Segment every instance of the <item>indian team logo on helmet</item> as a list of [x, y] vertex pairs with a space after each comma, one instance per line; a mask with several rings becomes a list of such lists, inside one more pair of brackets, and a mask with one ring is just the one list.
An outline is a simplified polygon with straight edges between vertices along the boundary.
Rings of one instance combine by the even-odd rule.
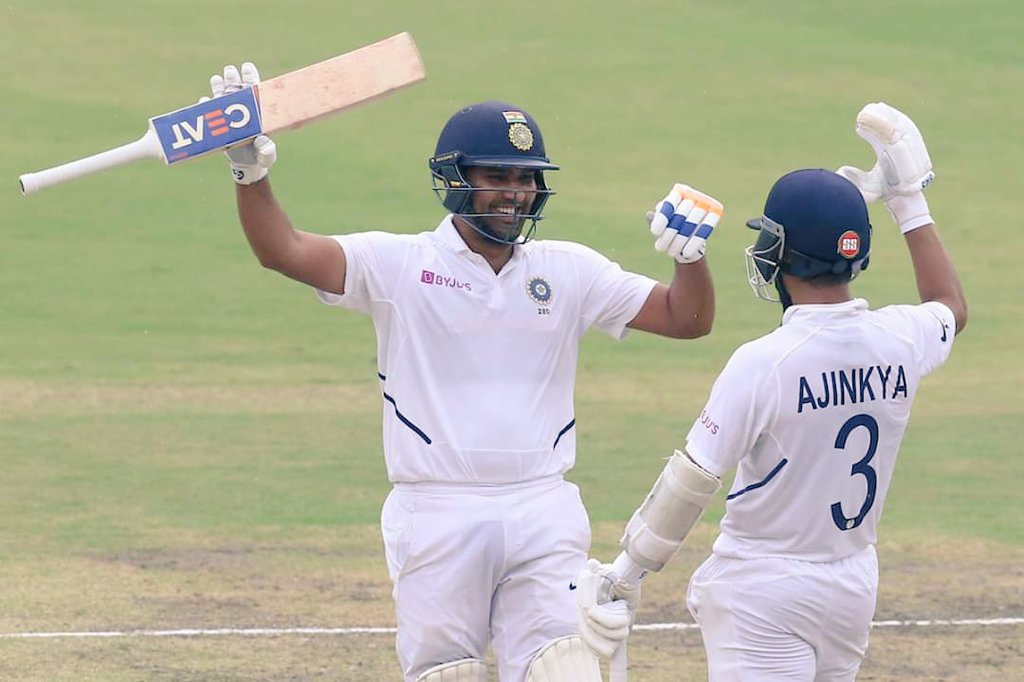
[[509, 140], [516, 149], [525, 152], [533, 148], [534, 144], [534, 138], [533, 133], [529, 127], [523, 122], [514, 122], [509, 126], [508, 133]]
[[538, 304], [546, 306], [550, 305], [552, 297], [552, 291], [550, 286], [546, 280], [541, 277], [533, 277], [527, 282], [526, 290], [531, 299]]
[[838, 253], [845, 258], [849, 259], [853, 259], [860, 253], [861, 247], [861, 239], [857, 232], [853, 230], [847, 230], [839, 236], [837, 249]]

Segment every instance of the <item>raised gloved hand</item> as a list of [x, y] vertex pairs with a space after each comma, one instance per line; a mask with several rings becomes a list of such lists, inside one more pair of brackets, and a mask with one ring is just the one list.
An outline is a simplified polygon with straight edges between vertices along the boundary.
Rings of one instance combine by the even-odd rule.
[[680, 263], [693, 263], [704, 257], [707, 240], [723, 215], [723, 205], [712, 197], [684, 184], [676, 184], [669, 193], [647, 216], [651, 232], [656, 238], [654, 246], [655, 250], [665, 253]]
[[577, 581], [577, 600], [580, 634], [586, 644], [599, 655], [609, 658], [624, 640], [628, 638], [641, 595], [640, 583], [627, 583], [619, 579], [610, 564], [603, 564], [595, 559], [590, 559], [586, 567], [579, 575]]
[[[260, 135], [250, 141], [227, 149], [225, 153], [229, 160], [233, 178], [239, 185], [248, 185], [263, 179], [277, 159], [276, 145], [267, 135]], [[233, 65], [224, 66], [223, 75], [215, 74], [210, 79], [210, 85], [214, 97], [238, 91], [244, 87], [254, 85], [261, 80], [255, 64], [244, 62], [240, 71]]]
[[857, 186], [868, 204], [881, 198], [903, 234], [933, 222], [922, 191], [934, 180], [931, 160], [919, 130], [912, 120], [900, 111], [882, 102], [866, 104], [856, 118], [856, 133], [871, 145], [878, 160], [872, 170], [866, 171], [850, 166], [843, 166], [836, 171]]

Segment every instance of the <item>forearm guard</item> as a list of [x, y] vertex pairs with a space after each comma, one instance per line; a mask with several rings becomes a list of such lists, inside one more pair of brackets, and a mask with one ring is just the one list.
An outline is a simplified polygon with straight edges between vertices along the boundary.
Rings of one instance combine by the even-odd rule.
[[697, 465], [687, 454], [676, 450], [668, 462], [642, 505], [633, 515], [627, 525], [620, 546], [636, 563], [651, 571], [660, 571], [669, 560], [676, 554], [708, 504], [721, 485], [721, 480]]

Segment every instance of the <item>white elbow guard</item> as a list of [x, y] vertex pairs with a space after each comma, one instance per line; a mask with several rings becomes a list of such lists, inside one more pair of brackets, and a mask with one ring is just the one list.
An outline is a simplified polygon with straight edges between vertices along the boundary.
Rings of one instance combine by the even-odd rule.
[[676, 450], [668, 462], [642, 505], [633, 515], [627, 525], [620, 546], [636, 563], [651, 571], [660, 571], [676, 553], [714, 495], [721, 486], [721, 480], [697, 465], [686, 454]]

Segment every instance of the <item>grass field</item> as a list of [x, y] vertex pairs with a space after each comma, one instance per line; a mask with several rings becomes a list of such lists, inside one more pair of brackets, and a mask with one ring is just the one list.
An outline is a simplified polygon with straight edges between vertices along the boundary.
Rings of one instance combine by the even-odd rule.
[[[776, 326], [780, 311], [751, 297], [742, 264], [746, 218], [757, 214], [773, 179], [794, 167], [868, 165], [872, 152], [853, 132], [853, 117], [865, 102], [884, 100], [910, 113], [925, 135], [938, 177], [927, 196], [970, 299], [971, 321], [948, 364], [924, 382], [882, 522], [880, 621], [1024, 618], [1024, 400], [1024, 304], [1020, 298], [1021, 111], [1024, 106], [1024, 14], [1016, 1], [782, 2], [523, 2], [505, 5], [441, 1], [197, 3], [11, 0], [0, 9], [0, 57], [5, 65], [0, 211], [0, 680], [398, 680], [390, 634], [24, 637], [29, 634], [199, 629], [391, 627], [393, 622], [376, 518], [388, 486], [380, 453], [380, 407], [370, 320], [319, 306], [306, 288], [258, 268], [236, 223], [231, 182], [222, 158], [210, 158], [173, 168], [143, 161], [24, 198], [17, 193], [17, 175], [128, 142], [142, 134], [147, 119], [205, 95], [208, 76], [226, 63], [252, 59], [268, 77], [407, 29], [415, 36], [428, 68], [424, 85], [279, 139], [274, 189], [298, 226], [327, 234], [377, 228], [408, 233], [432, 228], [441, 215], [425, 169], [440, 127], [459, 105], [492, 97], [519, 103], [539, 119], [558, 171], [541, 236], [582, 240], [634, 270], [668, 278], [669, 264], [651, 250], [641, 215], [674, 181], [686, 181], [724, 200], [727, 215], [708, 247], [719, 299], [715, 331], [689, 344], [635, 334], [619, 345], [593, 334], [584, 343], [577, 390], [579, 462], [571, 477], [581, 484], [595, 525], [595, 554], [609, 558], [622, 525], [696, 415], [716, 374], [736, 345]], [[1008, 680], [1024, 670], [1023, 625], [878, 627], [861, 680]], [[634, 680], [701, 679], [704, 659], [697, 632], [639, 630], [632, 639]], [[876, 206], [873, 263], [854, 291], [877, 305], [915, 300], [906, 248], [882, 208]], [[690, 622], [681, 597], [687, 575], [709, 548], [723, 504], [718, 500], [676, 564], [649, 581], [640, 623]]]

